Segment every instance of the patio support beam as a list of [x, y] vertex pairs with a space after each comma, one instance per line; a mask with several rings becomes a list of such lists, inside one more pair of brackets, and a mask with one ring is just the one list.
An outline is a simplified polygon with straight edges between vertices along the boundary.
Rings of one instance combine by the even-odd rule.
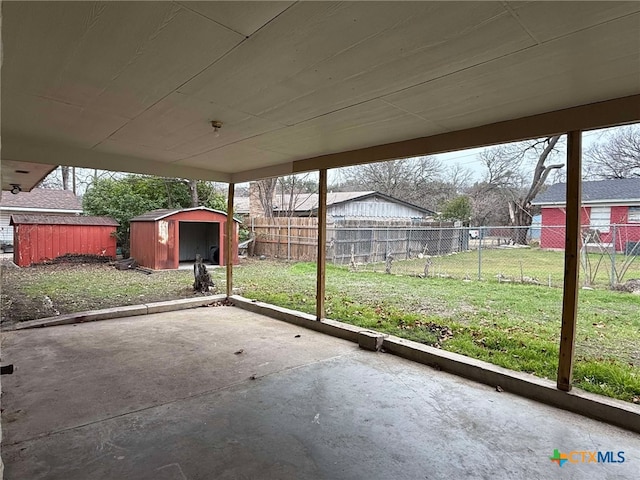
[[235, 184], [229, 182], [228, 189], [227, 220], [226, 227], [227, 226], [225, 252], [226, 274], [226, 292], [228, 298], [233, 294], [233, 269], [234, 251], [233, 253], [235, 234], [235, 223], [233, 217], [233, 211]]
[[325, 308], [326, 254], [326, 211], [327, 189], [327, 170], [322, 168], [319, 172], [319, 185], [318, 208], [318, 237], [317, 241], [318, 245], [317, 258], [316, 300], [316, 319], [319, 320], [323, 319], [325, 315]]
[[566, 216], [564, 283], [561, 333], [557, 382], [558, 389], [565, 391], [571, 391], [572, 372], [574, 356], [575, 336], [577, 316], [579, 265], [579, 253], [581, 233], [581, 192], [582, 158], [581, 131], [572, 131], [568, 133], [567, 148]]

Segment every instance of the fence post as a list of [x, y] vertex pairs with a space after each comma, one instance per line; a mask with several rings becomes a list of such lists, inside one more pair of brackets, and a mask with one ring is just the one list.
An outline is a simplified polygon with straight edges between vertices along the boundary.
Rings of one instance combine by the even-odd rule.
[[611, 269], [610, 286], [613, 287], [617, 281], [616, 270], [616, 261], [617, 239], [617, 233], [616, 229], [617, 225], [615, 223], [612, 227], [612, 239], [613, 249], [611, 257]]
[[288, 217], [287, 232], [287, 260], [290, 261], [291, 257], [291, 217]]
[[385, 255], [385, 259], [391, 253], [389, 250], [389, 228], [387, 225], [386, 232], [386, 236], [385, 251], [386, 249]]
[[483, 228], [481, 225], [479, 228], [479, 233], [478, 254], [478, 281], [482, 280], [482, 250], [483, 232]]

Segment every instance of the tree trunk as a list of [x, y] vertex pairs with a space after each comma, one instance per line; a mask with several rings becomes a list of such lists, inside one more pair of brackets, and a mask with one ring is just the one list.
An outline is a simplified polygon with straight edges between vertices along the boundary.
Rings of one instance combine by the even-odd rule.
[[269, 178], [256, 182], [258, 190], [259, 195], [259, 199], [263, 209], [265, 217], [273, 218], [273, 197], [277, 182], [277, 178]]
[[69, 181], [70, 167], [68, 166], [61, 166], [62, 184], [64, 190], [69, 190]]
[[194, 265], [194, 282], [193, 287], [194, 291], [198, 291], [202, 293], [205, 293], [209, 291], [209, 287], [213, 287], [214, 285], [209, 274], [201, 256], [198, 253], [196, 256], [196, 262]]
[[199, 201], [197, 187], [197, 180], [189, 180], [189, 187], [191, 199], [191, 207], [198, 207], [199, 205]]
[[538, 157], [531, 186], [525, 196], [515, 201], [509, 203], [510, 217], [514, 226], [519, 228], [514, 229], [512, 239], [515, 244], [527, 245], [528, 228], [532, 222], [532, 207], [531, 203], [544, 185], [549, 175], [552, 171], [564, 167], [564, 164], [560, 164], [544, 165], [551, 154], [561, 136], [553, 136], [545, 140], [545, 147]]

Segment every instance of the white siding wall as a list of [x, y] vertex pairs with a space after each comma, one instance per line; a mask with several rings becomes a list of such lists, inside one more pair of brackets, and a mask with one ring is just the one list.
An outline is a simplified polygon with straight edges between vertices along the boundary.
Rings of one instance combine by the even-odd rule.
[[363, 200], [355, 200], [333, 206], [328, 206], [328, 215], [336, 217], [355, 218], [423, 218], [425, 214], [419, 210], [400, 204], [377, 198], [370, 198]]
[[15, 210], [0, 210], [0, 243], [7, 242], [13, 244], [13, 228], [10, 224], [11, 215], [26, 215], [30, 214], [45, 215], [47, 214], [52, 215], [76, 215], [80, 213], [69, 213], [69, 211], [57, 211], [53, 210], [45, 211], [40, 210], [36, 211], [30, 210], [25, 210], [21, 211]]
[[9, 243], [13, 243], [13, 227], [9, 225], [11, 216], [11, 213], [7, 212], [0, 212], [0, 243], [8, 242]]

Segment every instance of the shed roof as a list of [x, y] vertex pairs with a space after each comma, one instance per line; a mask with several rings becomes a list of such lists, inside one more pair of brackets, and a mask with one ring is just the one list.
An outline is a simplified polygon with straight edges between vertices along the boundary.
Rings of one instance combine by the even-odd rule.
[[17, 194], [13, 194], [3, 190], [0, 201], [0, 209], [22, 210], [34, 209], [51, 211], [60, 210], [70, 210], [82, 213], [82, 205], [81, 201], [72, 191], [64, 190], [36, 188], [28, 192], [21, 192]]
[[46, 215], [37, 215], [17, 214], [11, 216], [11, 225], [28, 224], [57, 225], [75, 225], [108, 226], [119, 226], [118, 222], [112, 218], [108, 217], [88, 216], [78, 216]]
[[[182, 209], [157, 209], [132, 218], [129, 222], [146, 222], [157, 221], [178, 213], [193, 211], [205, 211], [220, 214], [225, 216], [228, 214], [223, 211], [212, 209], [205, 207], [201, 206], [197, 207]], [[240, 221], [234, 218], [234, 220], [240, 223]]]
[[[582, 183], [582, 203], [619, 203], [627, 201], [632, 202], [636, 202], [640, 201], [640, 178], [630, 178], [628, 179], [614, 179], [595, 181], [587, 181]], [[550, 186], [544, 193], [538, 195], [532, 203], [533, 205], [564, 204], [566, 201], [566, 183], [558, 183]]]

